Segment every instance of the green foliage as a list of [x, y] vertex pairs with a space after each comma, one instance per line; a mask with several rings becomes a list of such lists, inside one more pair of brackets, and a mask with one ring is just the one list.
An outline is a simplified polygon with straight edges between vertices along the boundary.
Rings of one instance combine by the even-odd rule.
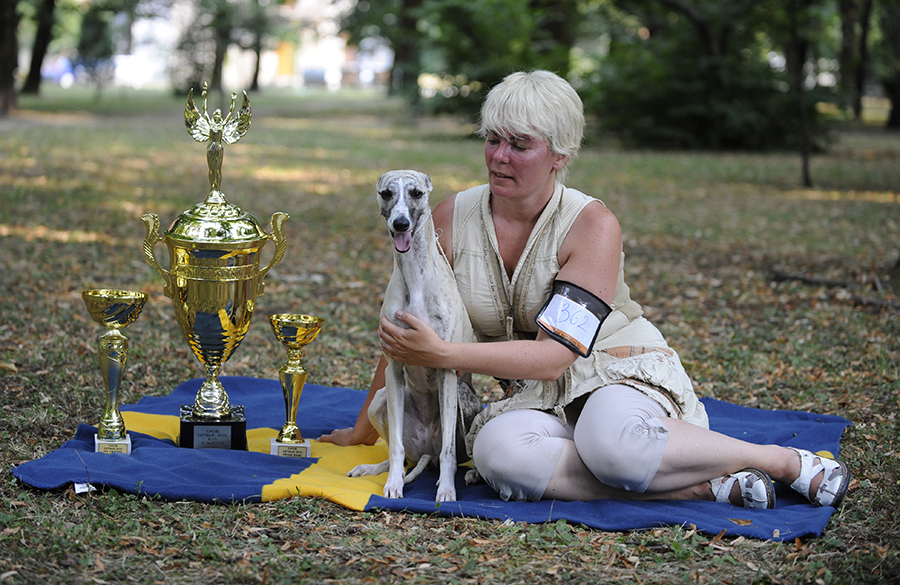
[[[751, 26], [751, 15], [715, 12], [704, 13], [702, 27], [673, 12], [650, 11], [644, 14], [620, 17], [620, 24], [612, 29], [608, 55], [600, 62], [598, 72], [586, 72], [593, 80], [581, 84], [587, 110], [596, 114], [603, 129], [614, 133], [626, 143], [658, 148], [741, 149], [762, 150], [796, 145], [799, 133], [799, 107], [782, 73], [772, 67], [767, 58], [771, 43]], [[815, 121], [814, 97], [809, 97], [808, 115]], [[742, 18], [737, 22], [728, 21], [728, 17]]]
[[[54, 19], [53, 36], [49, 49], [52, 54], [70, 54], [75, 51], [80, 37], [80, 25], [84, 8], [84, 4], [76, 0], [58, 0], [53, 14]], [[19, 43], [21, 47], [32, 47], [40, 14], [41, 4], [40, 0], [18, 0], [17, 9], [22, 16], [19, 27]]]
[[114, 51], [110, 21], [112, 14], [107, 10], [97, 5], [91, 5], [84, 14], [81, 27], [81, 33], [77, 48], [79, 59], [86, 63], [92, 68], [96, 68], [100, 63], [113, 57]]
[[[530, 41], [535, 28], [534, 17], [528, 13], [525, 1], [491, 0], [475, 3], [465, 0], [449, 0], [440, 2], [432, 2], [426, 18], [430, 24], [427, 29], [428, 40], [440, 51], [442, 62], [438, 73], [452, 75], [455, 80], [431, 98], [430, 107], [437, 111], [462, 111], [475, 116], [487, 90], [509, 73], [535, 63], [536, 57]], [[472, 81], [478, 82], [477, 91], [465, 92], [456, 91]]]
[[[575, 0], [482, 0], [478, 2], [463, 0], [396, 0], [383, 3], [360, 2], [344, 19], [343, 27], [357, 43], [368, 37], [381, 37], [398, 53], [398, 66], [406, 80], [401, 94], [423, 111], [457, 113], [474, 120], [487, 90], [512, 71], [539, 68], [553, 70], [565, 76], [569, 69], [569, 51], [574, 40]], [[421, 74], [426, 74], [421, 90], [414, 81]]]
[[795, 133], [796, 107], [789, 94], [776, 89], [766, 63], [738, 58], [718, 58], [688, 54], [678, 43], [662, 43], [656, 52], [633, 44], [615, 43], [601, 70], [600, 83], [585, 90], [586, 109], [599, 115], [601, 127], [618, 135], [628, 143], [662, 148], [762, 149], [789, 145]]

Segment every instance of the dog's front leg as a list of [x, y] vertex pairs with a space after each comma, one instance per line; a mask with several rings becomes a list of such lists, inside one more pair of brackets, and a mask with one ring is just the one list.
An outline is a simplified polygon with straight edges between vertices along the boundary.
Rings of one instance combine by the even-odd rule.
[[457, 378], [455, 372], [451, 370], [440, 371], [439, 391], [441, 426], [440, 469], [436, 499], [439, 502], [456, 500], [455, 477], [457, 466], [456, 444], [457, 424]]
[[390, 360], [385, 371], [386, 377], [386, 387], [388, 426], [389, 470], [383, 493], [386, 498], [403, 498], [405, 468], [405, 449], [403, 441], [403, 424], [405, 401], [407, 392], [402, 364]]

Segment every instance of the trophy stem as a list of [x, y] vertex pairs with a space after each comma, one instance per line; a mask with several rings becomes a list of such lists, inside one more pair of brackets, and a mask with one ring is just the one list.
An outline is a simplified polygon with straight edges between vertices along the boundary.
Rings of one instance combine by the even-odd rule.
[[279, 370], [279, 374], [284, 396], [286, 412], [286, 422], [283, 426], [276, 440], [280, 443], [295, 444], [303, 441], [300, 431], [296, 423], [296, 416], [300, 397], [307, 378], [308, 373], [301, 363], [303, 349], [288, 348], [288, 359], [286, 364]]
[[192, 414], [196, 417], [217, 419], [226, 417], [231, 414], [231, 409], [228, 396], [218, 377], [219, 365], [207, 365], [207, 376], [196, 396]]
[[126, 431], [123, 418], [118, 408], [118, 391], [124, 375], [128, 348], [127, 338], [117, 330], [111, 329], [101, 336], [98, 341], [98, 357], [99, 365], [107, 391], [107, 396], [104, 411], [98, 426], [98, 431], [97, 435], [100, 440], [118, 441], [126, 438]]

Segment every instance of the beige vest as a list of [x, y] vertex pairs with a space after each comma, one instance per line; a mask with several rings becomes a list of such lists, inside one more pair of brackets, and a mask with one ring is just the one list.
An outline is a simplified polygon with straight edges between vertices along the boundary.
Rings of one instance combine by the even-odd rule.
[[[453, 265], [458, 287], [479, 340], [485, 342], [513, 339], [534, 339], [538, 330], [535, 318], [547, 298], [559, 269], [558, 254], [564, 239], [581, 210], [596, 199], [557, 183], [554, 194], [535, 225], [511, 278], [503, 267], [490, 210], [489, 186], [484, 185], [461, 192], [455, 198], [453, 220]], [[475, 435], [487, 421], [507, 410], [529, 408], [554, 412], [565, 420], [564, 408], [576, 398], [613, 383], [627, 384], [645, 393], [659, 403], [669, 415], [706, 427], [708, 423], [704, 407], [695, 396], [690, 378], [686, 375], [676, 353], [669, 348], [659, 331], [643, 317], [640, 305], [631, 299], [624, 277], [624, 256], [623, 252], [612, 304], [613, 311], [602, 325], [590, 357], [577, 359], [559, 380], [551, 382], [525, 381], [523, 389], [512, 397], [488, 405], [476, 419], [467, 437], [467, 447], [470, 454]]]

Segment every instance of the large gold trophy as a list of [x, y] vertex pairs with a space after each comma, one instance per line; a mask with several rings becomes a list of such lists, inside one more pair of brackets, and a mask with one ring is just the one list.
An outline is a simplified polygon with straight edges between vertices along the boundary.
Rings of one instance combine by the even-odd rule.
[[[246, 418], [241, 405], [232, 405], [218, 377], [220, 367], [238, 347], [247, 332], [258, 296], [264, 294], [264, 277], [283, 257], [286, 247], [282, 226], [288, 215], [277, 211], [271, 218], [271, 236], [262, 229], [255, 218], [227, 202], [220, 188], [224, 146], [239, 141], [249, 129], [251, 116], [249, 100], [244, 92], [242, 107], [234, 118], [236, 93], [232, 94], [230, 111], [223, 119], [220, 109], [208, 116], [206, 102], [207, 91], [204, 83], [202, 115], [195, 106], [192, 91], [188, 95], [185, 111], [185, 125], [189, 134], [198, 142], [210, 142], [207, 151], [210, 191], [205, 200], [179, 215], [163, 235], [159, 235], [159, 218], [157, 214], [145, 214], [142, 218], [147, 230], [143, 248], [147, 262], [158, 270], [165, 281], [164, 293], [172, 299], [179, 328], [194, 354], [207, 368], [206, 378], [196, 395], [194, 404], [181, 406], [181, 432], [179, 442], [180, 447], [246, 449]], [[168, 246], [170, 268], [165, 270], [155, 258], [155, 245], [162, 240]], [[275, 252], [268, 265], [260, 270], [260, 251], [270, 239], [275, 242]]]

